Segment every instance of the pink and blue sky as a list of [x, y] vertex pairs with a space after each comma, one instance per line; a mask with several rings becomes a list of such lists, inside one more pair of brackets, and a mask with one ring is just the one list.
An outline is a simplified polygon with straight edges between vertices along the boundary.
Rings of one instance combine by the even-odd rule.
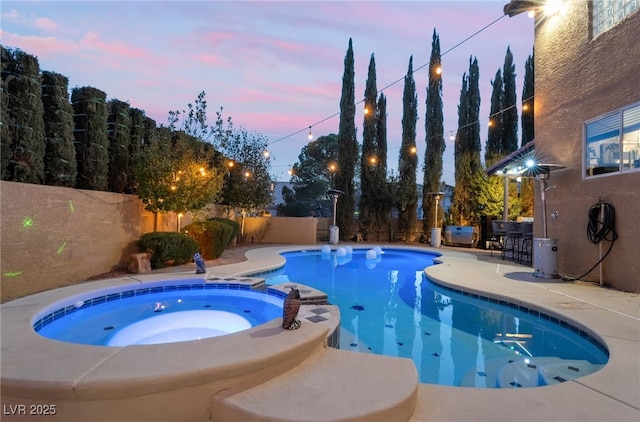
[[[383, 89], [387, 99], [388, 165], [391, 170], [397, 168], [401, 132], [403, 80], [411, 54], [415, 69], [429, 62], [433, 29], [440, 35], [443, 69], [443, 94], [446, 141], [443, 181], [454, 183], [453, 145], [448, 134], [457, 130], [457, 109], [463, 73], [467, 72], [471, 55], [478, 59], [480, 74], [482, 144], [486, 139], [492, 81], [497, 70], [502, 68], [507, 47], [512, 49], [516, 66], [518, 105], [521, 99], [525, 60], [533, 51], [533, 21], [524, 14], [512, 18], [504, 17], [471, 39], [463, 41], [502, 16], [502, 6], [509, 1], [93, 1], [53, 1], [2, 1], [0, 42], [6, 47], [17, 48], [38, 57], [41, 69], [59, 73], [69, 77], [69, 88], [91, 86], [104, 91], [109, 99], [118, 99], [144, 111], [159, 124], [167, 124], [169, 110], [182, 110], [205, 90], [210, 120], [221, 106], [236, 126], [265, 135], [271, 141], [272, 173], [278, 181], [289, 181], [288, 170], [306, 143], [309, 125], [315, 137], [338, 132], [339, 116], [327, 118], [339, 112], [345, 52], [352, 37], [355, 58], [356, 102], [363, 98], [370, 55], [375, 54], [378, 90]], [[425, 140], [424, 118], [428, 70], [426, 66], [414, 73], [418, 98], [417, 144], [420, 159], [418, 181], [422, 180]], [[363, 114], [359, 107], [356, 117], [359, 143], [361, 139]]]

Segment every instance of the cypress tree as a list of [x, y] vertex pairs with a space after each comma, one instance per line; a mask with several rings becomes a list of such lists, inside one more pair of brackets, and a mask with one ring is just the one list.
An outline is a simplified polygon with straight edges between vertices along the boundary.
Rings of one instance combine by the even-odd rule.
[[[492, 82], [492, 90], [488, 130], [485, 152], [485, 164], [488, 168], [506, 155], [503, 150], [502, 143], [502, 116], [501, 109], [503, 101], [503, 97], [502, 70], [498, 69]], [[502, 178], [496, 177], [488, 177], [485, 186], [485, 211], [486, 215], [502, 215], [504, 204], [503, 190], [504, 190]]]
[[45, 157], [45, 185], [74, 187], [76, 183], [77, 171], [77, 165], [75, 156], [73, 109], [69, 101], [68, 78], [62, 75], [53, 72], [43, 71], [42, 76], [42, 98], [44, 110], [44, 115], [46, 148]]
[[482, 168], [481, 155], [480, 117], [480, 106], [481, 102], [479, 86], [479, 68], [477, 58], [469, 59], [469, 73], [467, 98], [468, 106], [468, 124], [469, 128], [468, 135], [468, 144], [466, 148], [471, 157], [472, 172], [476, 172]]
[[480, 106], [479, 81], [479, 71], [477, 59], [469, 59], [469, 74], [463, 76], [459, 110], [459, 127], [456, 142], [455, 162], [456, 166], [455, 172], [456, 184], [453, 201], [453, 218], [461, 224], [476, 225], [478, 218], [478, 206], [484, 179], [482, 177], [482, 166], [480, 156], [479, 110]]
[[139, 159], [143, 149], [145, 136], [146, 136], [145, 114], [144, 110], [134, 108], [130, 108], [130, 115], [131, 123], [129, 137], [129, 153], [130, 161], [127, 174], [127, 186], [125, 189], [125, 193], [136, 193], [136, 188], [137, 182], [135, 178], [135, 169], [136, 163]]
[[75, 137], [76, 154], [78, 174], [76, 186], [80, 189], [107, 191], [108, 187], [109, 140], [107, 134], [107, 125], [108, 111], [105, 92], [92, 87], [82, 87], [72, 89], [71, 100], [74, 111]]
[[9, 111], [9, 102], [8, 87], [10, 74], [8, 72], [11, 59], [9, 51], [0, 44], [0, 61], [1, 77], [0, 82], [1, 86], [0, 105], [0, 140], [3, 142], [0, 142], [0, 178], [3, 180], [10, 180], [10, 174], [8, 164], [11, 157], [11, 146], [8, 141], [11, 135], [11, 119]]
[[407, 73], [404, 79], [402, 128], [402, 139], [398, 162], [399, 180], [395, 205], [398, 210], [398, 227], [402, 240], [409, 241], [416, 227], [417, 219], [416, 213], [417, 209], [418, 194], [416, 182], [416, 172], [418, 160], [416, 150], [417, 99], [416, 87], [413, 75], [413, 57], [410, 56]]
[[493, 81], [491, 81], [492, 86], [492, 90], [487, 140], [485, 152], [485, 163], [487, 167], [492, 165], [506, 155], [502, 144], [503, 132], [502, 116], [501, 109], [503, 102], [503, 96], [504, 96], [501, 70], [499, 68]]
[[522, 146], [534, 139], [534, 59], [533, 55], [530, 55], [525, 64], [525, 72], [522, 96], [522, 103], [523, 109], [521, 118], [522, 134], [521, 146]]
[[342, 91], [340, 103], [340, 119], [338, 136], [339, 140], [338, 157], [338, 169], [335, 179], [335, 188], [345, 193], [338, 197], [336, 216], [336, 222], [340, 231], [340, 238], [344, 240], [350, 240], [354, 235], [353, 218], [355, 207], [354, 169], [358, 159], [358, 145], [356, 137], [355, 118], [355, 87], [354, 83], [355, 69], [352, 41], [350, 38], [344, 61], [344, 72], [342, 80]]
[[506, 54], [503, 69], [503, 74], [504, 94], [502, 107], [503, 133], [503, 147], [506, 154], [510, 153], [518, 149], [518, 112], [516, 106], [516, 78], [514, 61], [513, 60], [513, 54], [508, 46]]
[[119, 193], [124, 193], [128, 185], [130, 146], [131, 123], [130, 108], [128, 103], [113, 98], [108, 104], [110, 110], [108, 120], [109, 158], [109, 191]]
[[387, 183], [387, 105], [386, 96], [382, 93], [380, 93], [377, 106], [377, 149], [379, 157], [376, 176], [376, 194], [377, 198], [376, 207], [376, 222], [377, 240], [383, 240], [385, 233], [390, 221], [390, 213], [392, 206], [392, 198], [389, 183]]
[[377, 165], [382, 158], [378, 156], [377, 145], [377, 94], [375, 60], [373, 53], [370, 58], [368, 73], [364, 95], [365, 108], [366, 112], [364, 116], [363, 127], [363, 139], [361, 161], [360, 182], [361, 194], [359, 204], [359, 223], [360, 229], [363, 233], [365, 240], [373, 240], [369, 234], [375, 229], [376, 219], [375, 209], [377, 200], [375, 191], [376, 185]]
[[468, 90], [468, 77], [466, 73], [462, 76], [462, 84], [458, 108], [458, 127], [455, 139], [455, 149], [454, 153], [455, 159], [455, 187], [451, 210], [452, 220], [460, 225], [463, 225], [463, 216], [468, 213], [467, 202], [469, 199], [468, 190], [471, 168], [468, 154], [466, 154], [466, 146], [468, 145], [469, 129], [467, 125], [468, 121], [468, 104], [467, 100]]
[[11, 181], [40, 184], [44, 181], [45, 136], [44, 129], [44, 109], [42, 99], [42, 84], [39, 65], [37, 58], [17, 49], [6, 49], [2, 47], [2, 61], [3, 97], [6, 97], [6, 110], [3, 114], [3, 125], [7, 124], [2, 142], [3, 177]]
[[427, 193], [439, 191], [442, 176], [443, 160], [443, 154], [446, 147], [444, 139], [442, 88], [442, 79], [439, 73], [441, 66], [441, 58], [439, 36], [434, 28], [432, 39], [432, 48], [429, 71], [429, 84], [427, 90], [425, 131], [426, 129], [426, 145], [424, 171], [423, 196], [422, 202], [423, 210], [423, 232], [429, 232], [434, 220], [434, 210], [435, 198]]
[[[525, 64], [525, 72], [522, 96], [522, 111], [521, 120], [522, 134], [521, 147], [534, 139], [534, 56], [530, 55]], [[530, 178], [523, 178], [520, 187], [520, 192], [521, 214], [527, 216], [533, 216], [534, 198], [534, 181]]]

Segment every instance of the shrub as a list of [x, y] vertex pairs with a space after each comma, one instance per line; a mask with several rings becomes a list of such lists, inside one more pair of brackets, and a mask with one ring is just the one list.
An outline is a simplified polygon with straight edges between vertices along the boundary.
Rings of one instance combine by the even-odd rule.
[[232, 229], [232, 231], [227, 241], [226, 246], [229, 246], [233, 240], [234, 239], [238, 236], [240, 229], [240, 225], [237, 221], [226, 218], [214, 218], [210, 220], [221, 222], [220, 223], [230, 226]]
[[198, 251], [198, 242], [182, 233], [172, 232], [151, 232], [143, 235], [137, 242], [139, 252], [152, 252], [150, 259], [152, 268], [155, 269], [164, 267], [171, 263], [178, 265], [184, 264], [189, 262], [193, 259], [193, 255]]
[[205, 260], [216, 259], [220, 257], [227, 246], [232, 233], [232, 229], [230, 225], [213, 220], [208, 220], [193, 223], [185, 227], [183, 230], [189, 237], [194, 239], [197, 243], [201, 254]]

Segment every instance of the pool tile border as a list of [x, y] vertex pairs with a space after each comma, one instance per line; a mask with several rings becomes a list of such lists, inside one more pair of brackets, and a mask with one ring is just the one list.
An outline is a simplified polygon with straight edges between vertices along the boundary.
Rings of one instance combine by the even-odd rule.
[[285, 300], [287, 294], [277, 289], [269, 287], [265, 287], [264, 279], [256, 281], [255, 279], [212, 278], [204, 282], [169, 284], [164, 286], [142, 287], [134, 289], [130, 289], [98, 296], [56, 309], [44, 315], [33, 323], [33, 328], [37, 333], [44, 327], [56, 320], [73, 313], [93, 306], [126, 298], [168, 292], [198, 290], [237, 290], [252, 291]]
[[587, 340], [605, 354], [610, 359], [609, 349], [597, 338], [587, 331], [567, 321], [554, 316], [538, 309], [508, 301], [503, 299], [499, 299], [470, 292], [439, 283], [430, 278], [429, 281], [440, 288], [468, 297], [495, 304], [508, 307], [512, 309], [520, 311], [552, 323], [571, 331]]

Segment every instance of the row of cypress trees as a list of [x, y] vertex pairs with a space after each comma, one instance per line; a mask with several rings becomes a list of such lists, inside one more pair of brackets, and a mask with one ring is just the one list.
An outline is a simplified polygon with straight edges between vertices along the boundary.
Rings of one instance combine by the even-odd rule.
[[[199, 95], [194, 105], [188, 104], [189, 111], [171, 111], [169, 127], [159, 126], [141, 110], [117, 99], [108, 100], [105, 92], [92, 87], [73, 88], [69, 97], [68, 78], [53, 72], [41, 72], [36, 58], [18, 49], [11, 49], [0, 46], [2, 55], [1, 154], [1, 180], [132, 194], [137, 194], [145, 205], [145, 209], [154, 213], [172, 211], [178, 212], [197, 211], [208, 203], [217, 202], [228, 208], [256, 212], [271, 201], [269, 161], [263, 156], [268, 141], [264, 136], [233, 127], [230, 117], [225, 121], [219, 111], [213, 126], [207, 124], [205, 92]], [[227, 169], [223, 155], [236, 163], [233, 169]], [[183, 128], [175, 126], [184, 112]]]
[[[365, 115], [363, 125], [363, 138], [361, 155], [356, 137], [353, 44], [350, 38], [344, 61], [338, 142], [338, 171], [335, 177], [335, 187], [345, 193], [338, 198], [337, 221], [342, 239], [352, 239], [354, 232], [356, 162], [360, 164], [360, 190], [358, 227], [368, 240], [382, 240], [381, 230], [385, 230], [392, 205], [398, 210], [400, 236], [406, 240], [415, 232], [417, 221], [416, 215], [418, 196], [416, 177], [417, 164], [416, 143], [417, 99], [412, 56], [404, 80], [402, 134], [397, 180], [391, 181], [387, 179], [386, 97], [376, 89], [375, 58], [371, 56], [364, 96]], [[477, 225], [481, 214], [496, 215], [504, 205], [495, 182], [487, 178], [484, 169], [514, 151], [518, 148], [518, 113], [516, 105], [516, 76], [511, 49], [507, 48], [504, 65], [492, 82], [491, 114], [485, 149], [484, 164], [481, 155], [479, 70], [478, 59], [470, 56], [468, 73], [463, 74], [458, 111], [458, 128], [455, 135], [455, 188], [449, 220], [461, 225]], [[424, 172], [422, 206], [424, 214], [422, 231], [427, 233], [434, 220], [434, 195], [429, 194], [441, 190], [443, 155], [446, 146], [444, 137], [440, 41], [435, 28], [432, 39], [426, 102]], [[522, 116], [522, 146], [533, 139], [533, 56], [526, 60], [522, 102], [527, 111]], [[512, 212], [531, 211], [532, 202], [533, 186], [524, 181], [520, 194], [521, 204], [511, 204]]]
[[144, 111], [130, 107], [128, 103], [114, 99], [108, 102], [106, 93], [96, 88], [89, 87], [73, 88], [69, 102], [69, 81], [67, 77], [54, 72], [40, 70], [37, 58], [18, 49], [11, 49], [0, 46], [2, 58], [2, 180], [105, 191], [133, 193], [135, 189], [135, 180], [129, 160], [139, 152], [144, 140], [145, 134], [156, 127], [155, 121], [146, 117]]
[[2, 68], [2, 96], [1, 113], [2, 125], [1, 180], [124, 193], [135, 193], [135, 179], [130, 159], [138, 154], [147, 137], [156, 126], [155, 121], [146, 117], [144, 111], [130, 107], [128, 103], [115, 99], [108, 101], [106, 93], [93, 87], [74, 88], [69, 99], [68, 77], [57, 73], [40, 70], [37, 58], [18, 49], [10, 49], [0, 45]]

